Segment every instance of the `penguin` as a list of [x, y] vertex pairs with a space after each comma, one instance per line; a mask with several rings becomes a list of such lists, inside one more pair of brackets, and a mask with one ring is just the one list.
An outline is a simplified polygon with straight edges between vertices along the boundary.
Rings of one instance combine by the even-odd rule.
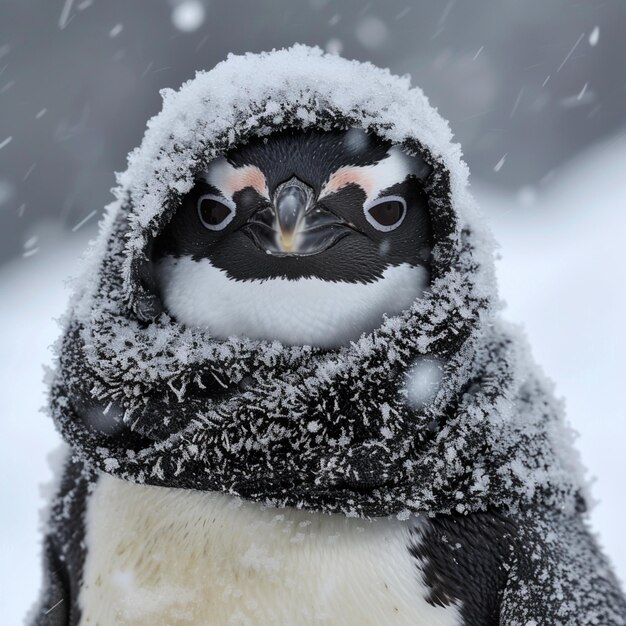
[[445, 122], [408, 80], [366, 63], [348, 61], [303, 45], [284, 50], [235, 56], [173, 91], [164, 90], [164, 110], [150, 121], [142, 145], [130, 155], [68, 315], [50, 393], [50, 414], [70, 447], [48, 518], [44, 546], [44, 589], [28, 621], [36, 626], [360, 625], [498, 626], [626, 623], [626, 603], [608, 563], [587, 528], [578, 470], [568, 455], [562, 416], [527, 354], [496, 318], [497, 296], [492, 276], [492, 244], [474, 215], [462, 158]]
[[358, 128], [343, 131], [285, 131], [252, 141], [213, 161], [198, 175], [194, 187], [155, 244], [156, 275], [161, 298], [168, 312], [182, 324], [206, 328], [218, 339], [236, 336], [279, 341], [287, 345], [308, 345], [327, 349], [346, 344], [380, 325], [384, 315], [394, 315], [408, 308], [428, 288], [433, 237], [424, 185], [431, 169], [421, 155], [410, 155]]

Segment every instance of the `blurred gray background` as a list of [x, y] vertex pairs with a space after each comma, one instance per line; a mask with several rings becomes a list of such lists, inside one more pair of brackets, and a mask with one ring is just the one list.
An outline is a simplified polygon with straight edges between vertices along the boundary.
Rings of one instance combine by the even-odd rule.
[[372, 3], [355, 0], [0, 0], [0, 262], [36, 250], [37, 225], [42, 218], [60, 223], [68, 232], [81, 226], [91, 231], [114, 183], [113, 172], [124, 169], [126, 153], [140, 141], [147, 118], [160, 110], [159, 88], [178, 86], [200, 69], [208, 69], [231, 52], [258, 51], [303, 42], [391, 68], [395, 73], [410, 73], [450, 123], [466, 154], [475, 182], [528, 192], [544, 184], [553, 170], [593, 142], [623, 132], [626, 115], [626, 4], [621, 0], [386, 0]]

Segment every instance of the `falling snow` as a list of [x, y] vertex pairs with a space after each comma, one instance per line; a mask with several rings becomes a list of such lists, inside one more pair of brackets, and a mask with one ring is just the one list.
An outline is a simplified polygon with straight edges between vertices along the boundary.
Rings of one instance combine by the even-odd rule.
[[187, 33], [195, 31], [201, 27], [204, 22], [206, 10], [204, 4], [199, 0], [183, 0], [175, 5], [172, 11], [171, 19], [174, 26], [177, 30]]
[[444, 366], [442, 362], [436, 359], [420, 358], [411, 366], [407, 373], [407, 401], [409, 405], [417, 409], [421, 409], [430, 404], [437, 393], [440, 387], [443, 375]]
[[22, 255], [24, 259], [32, 256], [36, 254], [39, 250], [38, 246], [24, 251]]
[[332, 27], [336, 26], [340, 21], [342, 17], [338, 14], [334, 14], [329, 20], [329, 26]]
[[518, 94], [510, 114], [510, 120], [511, 118], [512, 120], [516, 113], [520, 103], [522, 99], [523, 91], [524, 93], [524, 88], [521, 88]]
[[64, 29], [69, 22], [70, 18], [70, 12], [73, 4], [73, 0], [65, 0], [59, 19], [58, 25], [60, 29]]
[[110, 30], [109, 35], [110, 38], [114, 38], [118, 36], [122, 32], [123, 28], [123, 24], [119, 23], [118, 23]]
[[343, 48], [343, 44], [341, 40], [336, 38], [331, 38], [327, 43], [325, 47], [326, 51], [331, 54], [338, 55], [342, 54]]
[[504, 154], [499, 160], [496, 164], [493, 169], [496, 173], [500, 171], [505, 163], [507, 155], [508, 154]]
[[26, 182], [35, 169], [37, 164], [36, 162], [30, 166], [26, 172], [23, 177], [22, 182]]
[[559, 66], [556, 73], [560, 72], [572, 55], [584, 37], [585, 33], [581, 33], [579, 37], [576, 42], [565, 57]]
[[72, 227], [71, 232], [75, 232], [78, 230], [98, 213], [97, 212], [96, 210], [93, 210], [85, 217]]
[[15, 191], [14, 186], [10, 181], [0, 177], [0, 207], [6, 204], [13, 196]]
[[24, 248], [25, 250], [33, 248], [37, 243], [39, 241], [39, 237], [37, 235], [33, 235], [33, 236], [26, 240], [24, 244]]
[[357, 40], [366, 48], [371, 49], [377, 49], [382, 47], [386, 42], [388, 38], [388, 29], [385, 23], [379, 18], [372, 16], [366, 16], [360, 20], [357, 24], [355, 32]]

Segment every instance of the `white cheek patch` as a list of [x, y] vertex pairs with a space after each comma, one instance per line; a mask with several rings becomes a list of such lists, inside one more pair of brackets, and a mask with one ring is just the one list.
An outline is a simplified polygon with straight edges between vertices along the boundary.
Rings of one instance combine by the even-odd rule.
[[383, 191], [396, 184], [401, 183], [411, 174], [416, 174], [414, 166], [414, 160], [399, 148], [394, 146], [388, 152], [388, 156], [375, 164], [364, 166], [348, 166], [342, 167], [332, 173], [327, 182], [323, 185], [320, 195], [320, 199], [338, 191], [349, 184], [356, 184], [364, 190], [366, 197], [365, 204], [379, 197]]
[[257, 191], [265, 199], [269, 200], [269, 193], [266, 179], [262, 171], [258, 167], [251, 165], [247, 165], [240, 167], [235, 167], [227, 161], [223, 156], [210, 163], [205, 171], [200, 176], [203, 180], [219, 190], [223, 197], [232, 200], [235, 193], [247, 187], [251, 187]]
[[384, 314], [393, 315], [409, 308], [416, 299], [422, 296], [429, 283], [428, 271], [422, 267], [404, 264], [387, 268], [379, 280], [367, 284], [324, 281], [318, 278], [307, 278], [292, 280], [281, 278], [239, 281], [231, 280], [225, 272], [213, 266], [208, 259], [201, 259], [164, 257], [157, 265], [157, 276], [165, 307], [180, 322], [186, 325], [205, 328], [216, 338], [223, 339], [233, 336], [242, 336], [259, 340], [277, 340], [286, 345], [310, 345], [320, 347], [337, 347], [358, 339], [362, 333], [371, 331], [382, 323]]

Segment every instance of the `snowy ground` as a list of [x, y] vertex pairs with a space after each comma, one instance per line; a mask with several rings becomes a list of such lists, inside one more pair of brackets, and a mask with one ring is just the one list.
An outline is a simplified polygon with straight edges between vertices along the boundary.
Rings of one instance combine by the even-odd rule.
[[[558, 392], [566, 397], [571, 421], [581, 434], [579, 445], [590, 474], [597, 477], [593, 495], [600, 501], [593, 513], [594, 524], [623, 581], [626, 577], [626, 538], [624, 534], [626, 458], [622, 451], [626, 437], [626, 416], [621, 392], [625, 372], [626, 334], [623, 321], [626, 317], [626, 249], [624, 235], [626, 228], [626, 182], [622, 176], [626, 153], [626, 139], [598, 147], [565, 168], [543, 186], [540, 195], [527, 190], [518, 197], [504, 196], [485, 189], [475, 190], [502, 245], [503, 258], [499, 267], [502, 294], [509, 303], [507, 316], [526, 325], [537, 359], [557, 384]], [[39, 486], [52, 478], [45, 457], [59, 444], [49, 419], [38, 410], [44, 403], [41, 363], [50, 361], [48, 347], [59, 333], [54, 318], [62, 314], [68, 294], [63, 282], [76, 271], [85, 240], [84, 232], [64, 237], [47, 227], [39, 229], [39, 252], [0, 268], [0, 344], [4, 353], [0, 363], [0, 463], [2, 515], [0, 519], [0, 588], [3, 594], [2, 623], [17, 624], [35, 599], [39, 585], [39, 509], [44, 505]]]

